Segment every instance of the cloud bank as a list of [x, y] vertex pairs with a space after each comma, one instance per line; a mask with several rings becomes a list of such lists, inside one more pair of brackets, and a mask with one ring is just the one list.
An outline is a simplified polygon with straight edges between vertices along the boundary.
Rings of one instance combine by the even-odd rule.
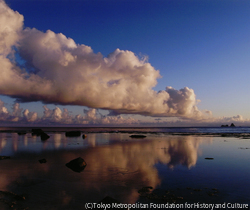
[[[106, 57], [99, 53], [94, 53], [91, 47], [81, 44], [76, 44], [73, 39], [67, 37], [61, 33], [57, 34], [50, 30], [43, 32], [33, 28], [24, 28], [23, 23], [24, 19], [22, 15], [8, 7], [3, 0], [0, 0], [0, 60], [1, 64], [0, 71], [0, 94], [9, 96], [15, 98], [19, 102], [40, 101], [46, 104], [77, 105], [85, 106], [96, 109], [101, 109], [110, 110], [110, 115], [129, 114], [139, 114], [148, 116], [194, 118], [200, 118], [203, 114], [196, 106], [198, 101], [193, 90], [187, 87], [177, 90], [169, 86], [164, 90], [158, 92], [152, 89], [157, 85], [157, 80], [161, 77], [159, 71], [154, 68], [145, 58], [140, 58], [130, 51], [117, 49]], [[26, 111], [25, 116], [27, 120], [35, 120], [35, 115]], [[63, 114], [68, 115], [64, 111]]]
[[248, 126], [250, 123], [250, 119], [244, 119], [241, 115], [237, 115], [232, 117], [223, 117], [217, 118], [207, 115], [207, 117], [200, 120], [195, 119], [191, 118], [187, 118], [170, 120], [167, 118], [157, 118], [153, 120], [148, 121], [148, 119], [143, 121], [138, 119], [126, 116], [118, 115], [104, 115], [97, 109], [91, 108], [87, 108], [83, 109], [83, 113], [79, 114], [73, 115], [71, 111], [65, 108], [61, 109], [57, 106], [53, 109], [48, 108], [45, 104], [43, 107], [44, 111], [42, 116], [38, 116], [38, 112], [33, 112], [26, 108], [22, 108], [18, 102], [13, 103], [10, 110], [7, 109], [4, 102], [0, 100], [0, 123], [5, 123], [15, 125], [19, 124], [26, 125], [56, 125], [71, 125], [69, 124], [78, 125], [124, 125], [124, 126], [128, 125], [139, 126], [137, 125], [154, 126], [162, 126], [160, 127], [168, 126], [172, 127], [181, 126], [219, 126], [223, 124], [229, 124], [234, 123], [238, 126]]
[[53, 109], [49, 109], [45, 104], [43, 107], [44, 111], [43, 112], [43, 116], [39, 117], [37, 112], [32, 112], [27, 109], [21, 108], [19, 103], [14, 103], [10, 111], [6, 108], [4, 102], [0, 100], [0, 122], [9, 123], [36, 124], [40, 125], [40, 124], [44, 125], [57, 124], [72, 124], [87, 125], [85, 124], [92, 125], [98, 125], [102, 124], [105, 125], [109, 124], [114, 125], [120, 125], [139, 124], [139, 121], [131, 117], [125, 118], [121, 116], [106, 116], [102, 114], [96, 109], [91, 109], [93, 108], [83, 110], [83, 115], [79, 114], [73, 116], [70, 111], [65, 108], [62, 111], [58, 106]]

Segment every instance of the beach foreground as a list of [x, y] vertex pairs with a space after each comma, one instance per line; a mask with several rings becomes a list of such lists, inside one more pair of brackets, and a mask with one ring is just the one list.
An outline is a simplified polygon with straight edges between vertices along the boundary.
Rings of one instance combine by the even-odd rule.
[[[248, 162], [250, 158], [250, 140], [246, 138], [228, 137], [213, 135], [173, 135], [161, 133], [147, 133], [145, 138], [131, 138], [131, 133], [93, 133], [85, 133], [81, 132], [81, 136], [67, 137], [63, 131], [47, 131], [49, 138], [43, 142], [39, 136], [29, 133], [4, 132], [0, 132], [0, 168], [1, 172], [0, 179], [0, 209], [82, 209], [91, 208], [87, 204], [91, 205], [96, 204], [108, 196], [115, 202], [126, 204], [137, 204], [131, 207], [138, 209], [146, 204], [155, 209], [167, 206], [159, 206], [155, 204], [164, 204], [172, 208], [170, 205], [182, 204], [186, 209], [194, 207], [205, 208], [210, 204], [219, 204], [226, 208], [248, 208], [250, 201], [249, 197], [250, 193], [250, 166]], [[70, 161], [80, 157], [85, 161], [86, 165], [77, 172], [66, 166]], [[93, 206], [98, 208], [103, 206]]]

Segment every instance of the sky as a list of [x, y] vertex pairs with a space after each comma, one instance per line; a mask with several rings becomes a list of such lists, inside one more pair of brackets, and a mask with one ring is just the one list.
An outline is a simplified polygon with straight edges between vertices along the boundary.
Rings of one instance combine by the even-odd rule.
[[249, 98], [250, 54], [250, 0], [145, 0], [56, 0], [0, 0], [0, 123], [15, 125], [76, 125], [129, 125], [138, 126], [142, 125], [169, 126], [208, 126], [232, 123], [240, 125], [250, 126]]

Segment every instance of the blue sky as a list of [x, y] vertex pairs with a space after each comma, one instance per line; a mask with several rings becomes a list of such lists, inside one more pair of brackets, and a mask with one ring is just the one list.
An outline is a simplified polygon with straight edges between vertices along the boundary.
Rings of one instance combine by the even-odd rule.
[[[186, 87], [193, 89], [197, 99], [202, 100], [197, 104], [198, 110], [210, 110], [215, 118], [230, 117], [241, 115], [245, 119], [250, 118], [249, 106], [250, 102], [249, 92], [250, 40], [250, 2], [246, 0], [212, 0], [130, 0], [126, 1], [102, 0], [39, 0], [35, 1], [27, 0], [5, 0], [12, 10], [17, 11], [24, 16], [24, 27], [34, 28], [45, 33], [48, 29], [56, 33], [61, 33], [73, 39], [76, 44], [83, 44], [91, 47], [95, 53], [100, 52], [105, 58], [117, 49], [131, 51], [139, 57], [147, 56], [150, 64], [159, 71], [162, 78], [157, 79], [157, 85], [152, 89], [156, 91], [164, 90], [168, 85], [177, 90]], [[39, 116], [43, 114], [43, 104], [39, 102], [31, 102], [27, 103], [20, 103], [21, 107], [37, 112]], [[66, 108], [74, 114], [82, 114], [83, 106], [66, 106], [56, 105], [62, 109]], [[14, 100], [4, 96], [0, 96], [9, 109]], [[142, 120], [149, 119], [133, 115], [128, 115]], [[55, 106], [53, 103], [48, 105], [52, 110]]]

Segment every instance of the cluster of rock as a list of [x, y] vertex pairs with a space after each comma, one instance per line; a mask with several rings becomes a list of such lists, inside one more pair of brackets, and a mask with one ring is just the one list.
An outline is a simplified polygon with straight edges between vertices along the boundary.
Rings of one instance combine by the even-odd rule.
[[232, 124], [229, 126], [227, 124], [225, 125], [221, 125], [221, 127], [235, 127], [234, 123], [230, 123]]
[[[32, 134], [33, 135], [40, 136], [42, 141], [44, 141], [50, 138], [50, 136], [41, 129], [39, 128], [35, 128], [37, 129], [33, 129], [31, 130]], [[67, 131], [66, 133], [65, 131], [65, 136], [68, 137], [77, 137], [81, 136], [81, 131]], [[27, 133], [25, 132], [18, 132], [19, 135], [23, 135]], [[82, 137], [84, 139], [88, 136], [85, 134], [83, 134]]]
[[[67, 163], [66, 164], [67, 167], [76, 172], [82, 172], [86, 166], [87, 165], [83, 158], [79, 157], [75, 159], [74, 159]], [[39, 128], [33, 128], [31, 131], [32, 135], [39, 136], [40, 136], [42, 141], [44, 141], [51, 137], [41, 129]], [[68, 131], [64, 133], [66, 137], [77, 137], [81, 136], [81, 131]], [[47, 163], [47, 161], [44, 157], [43, 159], [38, 160], [40, 164]], [[10, 156], [0, 156], [0, 160], [6, 159], [10, 159]], [[25, 135], [26, 133], [27, 132], [18, 132], [18, 135]], [[88, 135], [84, 134], [83, 133], [82, 137], [84, 140], [87, 136]]]
[[[66, 133], [65, 131], [65, 136], [68, 137], [77, 137], [81, 136], [81, 131], [67, 131]], [[84, 139], [88, 136], [85, 134], [83, 134], [82, 137]]]
[[50, 138], [51, 137], [47, 134], [41, 129], [32, 129], [32, 135], [40, 136], [42, 141], [44, 141]]

